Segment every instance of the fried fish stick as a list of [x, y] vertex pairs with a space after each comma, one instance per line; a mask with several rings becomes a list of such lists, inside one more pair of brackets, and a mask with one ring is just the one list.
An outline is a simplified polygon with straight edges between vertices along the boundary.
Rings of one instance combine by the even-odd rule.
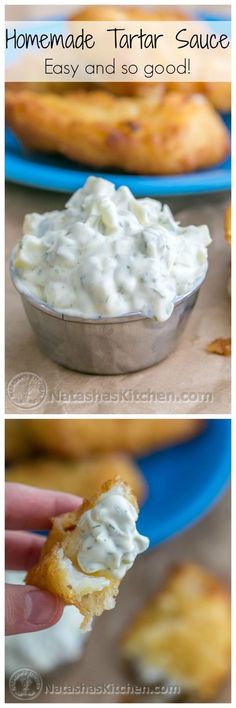
[[30, 485], [35, 487], [47, 489], [53, 489], [63, 492], [69, 492], [84, 498], [88, 498], [97, 493], [103, 484], [112, 478], [118, 476], [129, 485], [140, 503], [146, 495], [146, 487], [145, 482], [138, 468], [133, 461], [125, 457], [116, 455], [106, 454], [79, 461], [44, 458], [33, 459], [13, 464], [6, 471], [6, 481]]
[[59, 153], [77, 162], [97, 168], [111, 167], [140, 174], [174, 174], [189, 172], [217, 164], [225, 158], [229, 151], [229, 137], [228, 132], [222, 120], [203, 96], [171, 93], [159, 98], [122, 98], [110, 95], [104, 91], [85, 92], [81, 90], [60, 95], [49, 93], [36, 93], [29, 91], [18, 92], [6, 91], [6, 122], [26, 147], [45, 152]]
[[[142, 97], [155, 96], [159, 98], [166, 93], [173, 92], [179, 92], [182, 94], [202, 94], [206, 96], [215, 109], [221, 112], [229, 112], [231, 109], [231, 84], [228, 82], [217, 82], [213, 83], [207, 82], [151, 82], [109, 82], [86, 85], [86, 90], [94, 90], [95, 85], [102, 87], [103, 89], [119, 96], [131, 96]], [[64, 83], [59, 86], [52, 85], [52, 90], [59, 92], [68, 91], [69, 84]]]
[[[127, 96], [147, 96], [154, 95], [159, 96], [166, 92], [173, 91], [182, 91], [188, 93], [194, 93], [198, 92], [206, 95], [216, 109], [225, 112], [230, 111], [231, 105], [231, 84], [228, 82], [183, 82], [125, 82], [115, 82], [97, 83], [97, 85], [118, 95]], [[148, 8], [143, 7], [99, 6], [87, 6], [77, 10], [72, 15], [70, 19], [75, 21], [124, 21], [128, 20], [137, 21], [177, 21], [182, 20], [191, 21], [191, 15], [176, 7], [169, 8], [164, 6]], [[203, 33], [206, 29], [206, 23], [198, 21], [198, 29], [202, 28]], [[209, 61], [214, 62], [214, 58], [210, 56]], [[212, 68], [212, 74], [214, 74], [214, 65]]]
[[88, 628], [94, 615], [100, 615], [105, 610], [113, 609], [121, 580], [132, 565], [137, 554], [143, 552], [148, 546], [149, 542], [147, 538], [139, 534], [136, 528], [136, 522], [138, 515], [138, 507], [137, 502], [128, 485], [118, 479], [114, 479], [103, 486], [97, 496], [85, 502], [75, 511], [56, 517], [53, 521], [52, 529], [44, 546], [39, 561], [27, 574], [26, 582], [60, 597], [66, 605], [75, 605], [84, 617], [83, 628]]
[[181, 701], [181, 695], [196, 701], [206, 701], [212, 698], [227, 677], [230, 667], [230, 602], [228, 588], [207, 570], [195, 564], [187, 563], [180, 566], [171, 573], [162, 589], [154, 595], [131, 623], [121, 641], [121, 652], [123, 657], [131, 666], [139, 680], [149, 684], [163, 681], [167, 685], [177, 686], [181, 689], [177, 699]]
[[146, 9], [141, 6], [127, 6], [91, 5], [89, 6], [85, 6], [81, 9], [77, 8], [77, 11], [73, 12], [69, 19], [71, 21], [110, 21], [114, 20], [121, 21], [125, 20], [140, 21], [144, 20], [147, 21], [163, 21], [167, 20], [176, 21], [184, 19], [186, 20], [191, 19], [189, 14], [188, 14], [178, 7], [173, 7], [169, 8], [165, 6], [154, 7]]
[[222, 112], [229, 112], [231, 109], [231, 82], [207, 82], [202, 85], [203, 87], [203, 91], [216, 109]]
[[27, 421], [32, 439], [39, 451], [46, 451], [52, 454], [74, 459], [95, 453], [120, 451], [137, 455], [146, 453], [150, 451], [187, 440], [198, 434], [202, 431], [204, 425], [202, 421], [190, 419], [181, 420], [175, 419], [163, 420], [155, 419], [147, 420], [133, 419], [111, 420], [63, 420], [59, 419], [49, 420], [34, 420]]

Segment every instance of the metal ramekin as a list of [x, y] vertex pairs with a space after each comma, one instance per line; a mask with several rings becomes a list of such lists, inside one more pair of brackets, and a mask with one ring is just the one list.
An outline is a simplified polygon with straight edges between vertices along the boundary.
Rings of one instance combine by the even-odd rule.
[[205, 276], [194, 287], [191, 291], [176, 299], [174, 309], [169, 319], [164, 322], [158, 322], [141, 314], [132, 313], [127, 315], [109, 318], [90, 319], [64, 314], [54, 310], [21, 289], [14, 264], [15, 252], [14, 248], [10, 263], [10, 270], [13, 283], [21, 296], [25, 311], [37, 339], [40, 349], [51, 359], [67, 368], [84, 373], [108, 375], [133, 372], [147, 368], [158, 363], [169, 355], [176, 347], [177, 343], [197, 299], [200, 288]]

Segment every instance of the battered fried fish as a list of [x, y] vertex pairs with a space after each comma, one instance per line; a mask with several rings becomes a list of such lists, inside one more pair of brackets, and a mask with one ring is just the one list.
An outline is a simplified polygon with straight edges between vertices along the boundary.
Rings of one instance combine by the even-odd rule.
[[[161, 83], [155, 82], [148, 82], [144, 83], [140, 82], [105, 82], [97, 85], [110, 92], [117, 95], [143, 97], [153, 96], [160, 97], [169, 92], [180, 92], [188, 95], [198, 93], [205, 95], [216, 110], [223, 112], [229, 112], [231, 109], [231, 84], [228, 82], [217, 82], [213, 83], [207, 82], [165, 82]], [[63, 92], [68, 90], [69, 84], [64, 83], [53, 89], [59, 92]], [[94, 89], [95, 83], [86, 86], [87, 90]]]
[[191, 16], [178, 7], [173, 7], [169, 8], [165, 6], [153, 7], [149, 7], [147, 11], [143, 6], [120, 6], [98, 5], [96, 6], [85, 6], [81, 9], [78, 8], [70, 17], [70, 21], [107, 21], [118, 20], [122, 21], [129, 20], [137, 21], [141, 20], [160, 21], [164, 21], [166, 20], [177, 21], [182, 19], [189, 20]]
[[230, 604], [228, 588], [208, 571], [195, 564], [187, 563], [173, 571], [162, 589], [156, 593], [140, 612], [128, 628], [121, 645], [122, 656], [131, 666], [139, 680], [155, 685], [157, 681], [172, 686], [180, 687], [180, 696], [175, 695], [179, 701], [181, 695], [190, 700], [199, 701], [206, 701], [212, 698], [226, 678], [230, 668]]
[[[106, 90], [110, 90], [114, 94], [125, 96], [137, 96], [141, 97], [152, 96], [159, 96], [168, 91], [182, 91], [188, 94], [198, 92], [206, 95], [217, 110], [222, 111], [230, 111], [231, 105], [231, 84], [228, 82], [201, 82], [196, 83], [186, 82], [172, 82], [164, 83], [147, 82], [115, 82], [97, 83]], [[191, 15], [186, 13], [181, 8], [154, 7], [147, 9], [140, 7], [102, 6], [88, 6], [78, 10], [71, 16], [70, 20], [75, 21], [113, 21], [111, 20], [124, 21], [130, 20], [137, 21], [166, 21], [191, 20]], [[204, 30], [204, 23], [202, 23]]]
[[47, 452], [56, 455], [74, 459], [95, 453], [121, 451], [137, 455], [146, 453], [152, 450], [185, 441], [200, 433], [203, 428], [203, 421], [191, 419], [181, 420], [182, 419], [162, 420], [155, 419], [149, 420], [132, 419], [114, 420], [84, 420], [80, 419], [62, 420], [58, 419], [48, 420], [40, 420], [32, 419], [27, 421], [31, 438], [38, 450]]
[[215, 165], [224, 159], [229, 151], [229, 136], [224, 123], [204, 97], [199, 95], [186, 95], [178, 93], [170, 93], [161, 98], [122, 98], [113, 96], [103, 91], [86, 92], [82, 90], [61, 95], [46, 93], [35, 93], [30, 91], [14, 92], [10, 90], [6, 94], [6, 122], [26, 147], [50, 153], [59, 153], [77, 162], [83, 163], [95, 168], [119, 168], [125, 171], [143, 174], [176, 174], [195, 170]]
[[56, 517], [38, 562], [27, 574], [26, 583], [48, 591], [62, 598], [65, 604], [75, 605], [84, 617], [81, 627], [88, 628], [94, 615], [100, 615], [103, 611], [113, 609], [121, 580], [133, 563], [136, 556], [148, 547], [148, 539], [139, 535], [134, 524], [138, 515], [137, 502], [129, 487], [119, 480], [116, 479], [105, 484], [97, 496], [85, 502], [75, 511]]
[[133, 461], [120, 455], [105, 454], [80, 461], [53, 459], [43, 457], [36, 459], [25, 460], [14, 464], [7, 468], [6, 473], [6, 481], [19, 483], [33, 486], [38, 488], [53, 489], [63, 492], [69, 492], [74, 494], [83, 498], [88, 498], [97, 493], [103, 484], [112, 478], [118, 476], [129, 485], [140, 503], [146, 495], [146, 487], [145, 482], [138, 468]]

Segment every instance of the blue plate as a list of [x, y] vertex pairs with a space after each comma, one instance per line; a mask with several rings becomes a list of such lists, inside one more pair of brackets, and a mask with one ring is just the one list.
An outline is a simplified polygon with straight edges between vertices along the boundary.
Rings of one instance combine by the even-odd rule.
[[[8, 129], [6, 135], [6, 152], [5, 169], [6, 179], [12, 182], [43, 189], [70, 193], [83, 186], [87, 178], [91, 173], [112, 181], [118, 187], [124, 184], [129, 187], [136, 197], [145, 196], [154, 196], [158, 197], [169, 196], [177, 196], [195, 194], [199, 194], [229, 190], [231, 186], [231, 165], [230, 158], [213, 168], [185, 174], [170, 176], [141, 176], [116, 172], [95, 172], [91, 169], [86, 168], [62, 157], [42, 154], [25, 150]], [[228, 17], [218, 17], [201, 13], [196, 13], [196, 18], [208, 21], [228, 20]], [[230, 128], [230, 115], [222, 116], [228, 128]], [[64, 18], [54, 17], [55, 27], [57, 22]], [[42, 27], [45, 21], [41, 21]]]
[[[110, 180], [118, 187], [125, 184], [133, 193], [136, 197], [145, 196], [178, 196], [190, 194], [197, 194], [215, 192], [230, 189], [231, 181], [231, 163], [230, 158], [214, 168], [191, 173], [172, 176], [147, 176], [129, 175], [119, 172], [99, 172], [80, 166], [60, 156], [50, 156], [40, 153], [28, 151], [21, 146], [10, 130], [6, 130], [6, 145], [5, 174], [8, 181], [42, 189], [71, 193], [83, 186], [87, 178], [91, 174]], [[225, 115], [224, 120], [229, 128], [230, 122], [230, 117]]]
[[229, 420], [209, 420], [205, 431], [198, 437], [188, 442], [139, 459], [138, 463], [147, 481], [149, 489], [149, 496], [141, 510], [139, 522], [139, 531], [150, 538], [150, 547], [152, 548], [197, 522], [218, 500], [230, 481], [231, 424]]

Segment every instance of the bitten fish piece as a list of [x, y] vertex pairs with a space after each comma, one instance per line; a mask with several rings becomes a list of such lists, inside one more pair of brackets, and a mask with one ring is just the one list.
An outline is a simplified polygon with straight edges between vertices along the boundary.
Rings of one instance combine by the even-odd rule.
[[150, 540], [138, 533], [136, 526], [138, 511], [137, 501], [129, 486], [118, 478], [104, 484], [99, 494], [90, 500], [85, 502], [75, 511], [56, 517], [38, 562], [27, 574], [26, 583], [48, 591], [60, 597], [66, 605], [75, 605], [84, 617], [81, 627], [89, 629], [94, 615], [101, 615], [104, 611], [114, 608], [121, 580], [132, 565], [137, 555], [147, 549]]

